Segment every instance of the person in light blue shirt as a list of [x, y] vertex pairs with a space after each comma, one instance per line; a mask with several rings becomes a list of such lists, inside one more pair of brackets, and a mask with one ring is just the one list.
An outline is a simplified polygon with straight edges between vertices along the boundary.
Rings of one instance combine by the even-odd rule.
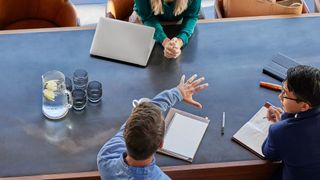
[[170, 179], [167, 175], [163, 173], [156, 163], [154, 155], [158, 148], [162, 147], [164, 138], [165, 126], [163, 117], [161, 112], [165, 111], [179, 101], [184, 100], [185, 102], [195, 106], [195, 107], [202, 108], [201, 104], [193, 99], [193, 94], [209, 86], [208, 83], [199, 85], [204, 81], [204, 77], [197, 79], [197, 75], [194, 75], [185, 82], [185, 76], [183, 75], [178, 86], [172, 89], [163, 91], [152, 99], [150, 102], [143, 102], [138, 104], [133, 110], [127, 121], [120, 129], [113, 138], [106, 142], [98, 154], [97, 159], [97, 164], [102, 180], [123, 179], [128, 179], [132, 180], [139, 179]]

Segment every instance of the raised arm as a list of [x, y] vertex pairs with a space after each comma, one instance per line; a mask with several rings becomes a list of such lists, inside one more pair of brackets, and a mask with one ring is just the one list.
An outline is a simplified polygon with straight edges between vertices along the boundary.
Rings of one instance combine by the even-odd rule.
[[205, 88], [208, 87], [208, 83], [198, 85], [205, 80], [204, 76], [196, 80], [197, 76], [196, 74], [189, 78], [186, 82], [185, 79], [185, 75], [181, 76], [180, 82], [177, 87], [170, 90], [167, 90], [162, 92], [153, 98], [151, 102], [160, 107], [161, 110], [164, 111], [171, 107], [177, 102], [183, 100], [187, 103], [192, 105], [198, 108], [202, 108], [202, 105], [198, 102], [193, 99], [193, 95], [197, 92], [200, 91]]
[[[177, 87], [169, 90], [166, 90], [155, 96], [151, 101], [151, 102], [160, 107], [161, 110], [164, 111], [171, 107], [177, 102], [182, 100], [195, 106], [201, 108], [201, 104], [197, 102], [192, 99], [193, 94], [207, 87], [208, 86], [207, 82], [206, 84], [199, 85], [204, 79], [203, 77], [196, 80], [197, 75], [194, 75], [185, 82], [185, 76], [183, 75]], [[125, 141], [123, 135], [125, 123], [116, 134], [114, 137], [113, 137], [106, 143], [104, 145], [99, 152], [97, 158], [97, 162], [98, 168], [102, 177], [108, 177], [108, 171], [104, 170], [113, 166], [114, 159], [118, 159], [126, 149]]]

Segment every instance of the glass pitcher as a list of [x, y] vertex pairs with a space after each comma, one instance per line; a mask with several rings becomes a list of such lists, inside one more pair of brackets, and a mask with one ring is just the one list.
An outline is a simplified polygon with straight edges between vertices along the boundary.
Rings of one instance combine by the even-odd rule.
[[73, 103], [71, 93], [67, 90], [66, 89], [65, 78], [64, 74], [59, 71], [53, 70], [54, 71], [49, 71], [42, 75], [42, 100], [42, 111], [44, 115], [50, 119], [58, 119], [62, 118], [67, 114]]

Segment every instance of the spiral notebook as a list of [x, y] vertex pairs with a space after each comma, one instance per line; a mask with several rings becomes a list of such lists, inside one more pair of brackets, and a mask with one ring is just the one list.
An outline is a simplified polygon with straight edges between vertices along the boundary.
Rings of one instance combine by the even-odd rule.
[[255, 115], [246, 123], [234, 134], [232, 139], [252, 152], [258, 156], [262, 158], [264, 158], [264, 156], [262, 152], [262, 145], [268, 134], [269, 126], [274, 123], [270, 121], [269, 121], [265, 118], [267, 114], [269, 106], [273, 106], [269, 103], [265, 103]]
[[166, 117], [165, 122], [166, 130], [165, 134], [163, 147], [160, 149], [158, 149], [158, 152], [178, 158], [191, 162], [193, 161], [195, 155], [198, 148], [207, 128], [210, 121], [208, 119], [191, 114], [174, 108], [171, 108], [169, 112]]

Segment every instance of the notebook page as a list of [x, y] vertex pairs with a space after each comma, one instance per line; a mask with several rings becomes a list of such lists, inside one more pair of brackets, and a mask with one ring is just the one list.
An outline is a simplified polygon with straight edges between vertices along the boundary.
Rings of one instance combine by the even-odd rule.
[[165, 149], [190, 158], [193, 158], [201, 141], [206, 129], [208, 125], [207, 123], [196, 120], [193, 119], [182, 115], [177, 113], [175, 113], [166, 135], [164, 141], [163, 149]]
[[266, 115], [268, 110], [267, 108], [263, 106], [246, 124], [242, 126], [238, 132], [233, 136], [235, 138], [254, 151], [263, 157], [264, 157], [261, 149], [262, 145], [268, 134], [268, 132], [269, 126], [273, 123], [264, 118]]

